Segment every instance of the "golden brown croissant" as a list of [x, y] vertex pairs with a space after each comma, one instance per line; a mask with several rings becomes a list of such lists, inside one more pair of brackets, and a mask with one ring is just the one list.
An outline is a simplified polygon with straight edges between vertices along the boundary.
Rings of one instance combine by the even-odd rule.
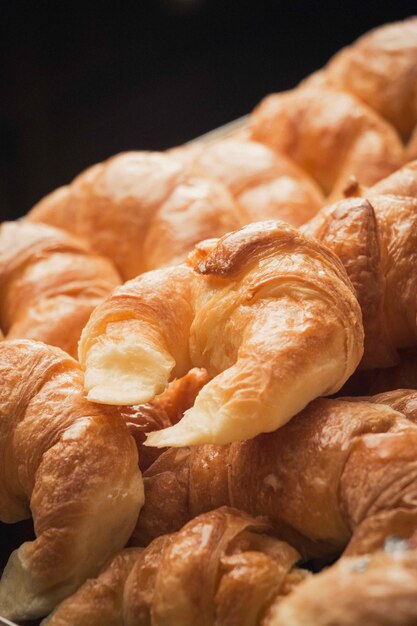
[[417, 550], [408, 550], [399, 543], [397, 549], [394, 542], [389, 542], [386, 551], [360, 557], [344, 557], [331, 567], [319, 574], [309, 578], [273, 607], [269, 620], [264, 626], [361, 626], [415, 626], [417, 622]]
[[362, 311], [365, 333], [365, 350], [362, 366], [366, 368], [385, 367], [395, 364], [398, 360], [397, 349], [417, 344], [417, 300], [415, 296], [417, 288], [417, 198], [412, 196], [417, 188], [417, 163], [412, 163], [365, 192], [365, 198], [350, 198], [325, 207], [308, 223], [303, 228], [303, 232], [318, 239], [339, 256], [354, 286]]
[[186, 264], [141, 275], [120, 288], [94, 311], [81, 337], [79, 356], [86, 369], [85, 386], [90, 400], [110, 404], [131, 404], [148, 401], [164, 390], [170, 378], [186, 374], [192, 366], [205, 367], [212, 380], [202, 388], [193, 406], [179, 423], [170, 428], [149, 434], [148, 440], [158, 447], [203, 443], [225, 443], [250, 437], [280, 427], [316, 396], [336, 392], [355, 369], [361, 357], [363, 340], [360, 310], [340, 262], [323, 247], [281, 222], [270, 221], [255, 223], [220, 239], [202, 243]]
[[38, 222], [44, 222], [63, 229], [86, 239], [94, 250], [112, 260], [125, 280], [151, 269], [181, 261], [197, 242], [205, 238], [219, 236], [242, 225], [248, 221], [227, 190], [221, 183], [205, 178], [188, 175], [179, 161], [165, 154], [154, 152], [129, 152], [118, 155], [83, 172], [68, 186], [57, 190], [40, 201], [29, 214], [29, 219]]
[[139, 472], [136, 446], [123, 421], [84, 399], [82, 373], [79, 364], [61, 350], [28, 339], [0, 342], [0, 457], [2, 461], [0, 471], [0, 521], [11, 523], [33, 517], [36, 538], [33, 542], [25, 543], [11, 555], [0, 582], [0, 615], [13, 619], [30, 619], [48, 614], [57, 603], [76, 590], [88, 576], [95, 575], [105, 560], [124, 546], [134, 527], [143, 499], [143, 483]]
[[274, 603], [308, 574], [298, 570], [292, 570], [299, 557], [298, 553], [287, 544], [264, 534], [268, 529], [266, 524], [234, 509], [224, 507], [200, 516], [187, 524], [177, 533], [158, 538], [142, 552], [132, 549], [121, 552], [95, 581], [89, 581], [74, 595], [61, 604], [45, 623], [49, 626], [120, 626], [254, 626], [261, 624]]
[[177, 530], [189, 519], [205, 511], [224, 505], [234, 506], [251, 514], [267, 516], [277, 536], [290, 542], [306, 557], [336, 556], [345, 548], [347, 553], [368, 553], [380, 547], [388, 536], [409, 537], [417, 527], [417, 426], [387, 405], [363, 401], [317, 399], [281, 429], [254, 439], [225, 446], [210, 445], [166, 451], [145, 473], [145, 502], [134, 535], [134, 541], [142, 546], [158, 535]]
[[320, 87], [327, 86], [353, 94], [383, 117], [399, 131], [403, 138], [407, 140], [417, 123], [417, 18], [413, 17], [402, 21], [385, 25], [368, 32], [351, 45], [338, 52], [322, 70], [314, 74], [303, 83]]
[[265, 145], [252, 141], [240, 139], [224, 139], [226, 140], [190, 144], [170, 152], [189, 166], [195, 175], [205, 175], [220, 181], [227, 186], [239, 204], [244, 207], [249, 221], [256, 221], [266, 219], [281, 219], [294, 226], [298, 226], [310, 219], [323, 204], [323, 195], [316, 183], [293, 162], [283, 155], [275, 152]]
[[41, 341], [62, 348], [75, 357], [81, 332], [94, 308], [121, 283], [118, 273], [109, 261], [92, 253], [84, 243], [62, 231], [45, 225], [23, 221], [3, 223], [0, 227], [0, 285], [1, 289], [0, 312], [0, 324], [7, 338], [28, 338]]
[[264, 99], [251, 115], [250, 122], [250, 138], [266, 144], [280, 153], [284, 153], [318, 182], [327, 196], [340, 197], [350, 176], [354, 176], [363, 185], [372, 185], [402, 165], [405, 160], [405, 151], [400, 139], [394, 129], [374, 112], [349, 94], [325, 88], [302, 87], [287, 92], [271, 95]]

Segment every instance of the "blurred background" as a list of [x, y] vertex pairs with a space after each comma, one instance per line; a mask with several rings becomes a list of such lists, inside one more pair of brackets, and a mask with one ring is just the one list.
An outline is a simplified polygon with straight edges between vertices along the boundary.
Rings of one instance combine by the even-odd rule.
[[248, 113], [265, 94], [293, 87], [304, 77], [324, 64], [333, 53], [372, 27], [417, 13], [417, 0], [346, 0], [342, 1], [310, 0], [229, 1], [225, 0], [142, 0], [114, 3], [18, 1], [2, 3], [0, 21], [0, 219], [12, 219], [24, 214], [41, 197], [56, 187], [68, 182], [85, 167], [120, 151], [135, 149], [164, 149], [184, 142]]

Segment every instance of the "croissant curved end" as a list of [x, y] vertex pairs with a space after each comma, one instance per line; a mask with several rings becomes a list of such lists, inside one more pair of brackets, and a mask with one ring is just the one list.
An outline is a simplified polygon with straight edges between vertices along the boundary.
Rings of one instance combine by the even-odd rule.
[[169, 375], [175, 364], [175, 360], [166, 353], [156, 349], [151, 345], [144, 343], [132, 342], [130, 337], [111, 339], [106, 337], [104, 341], [100, 341], [89, 350], [86, 360], [85, 381], [85, 387], [88, 399], [92, 402], [115, 405], [129, 405], [145, 403], [164, 391], [168, 383]]
[[264, 383], [269, 380], [269, 373], [258, 364], [257, 371], [259, 378], [245, 375], [245, 370], [239, 362], [206, 384], [197, 396], [194, 406], [187, 410], [181, 420], [173, 426], [149, 433], [145, 445], [155, 447], [178, 447], [211, 443], [223, 445], [239, 440], [250, 439], [263, 432], [271, 432], [281, 427], [306, 406], [310, 400], [321, 394], [326, 388], [326, 383], [332, 375], [338, 374], [338, 384], [327, 388], [325, 394], [334, 393], [352, 372], [345, 369], [345, 359], [339, 356], [344, 353], [342, 343], [335, 338], [332, 347], [328, 351], [323, 363], [319, 363], [311, 367], [301, 378], [289, 380], [286, 376], [273, 385]]

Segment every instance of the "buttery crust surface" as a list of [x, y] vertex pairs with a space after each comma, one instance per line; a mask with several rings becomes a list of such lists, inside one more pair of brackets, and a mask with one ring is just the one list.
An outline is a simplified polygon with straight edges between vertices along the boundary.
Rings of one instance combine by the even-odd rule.
[[85, 243], [63, 231], [41, 224], [33, 224], [25, 220], [14, 222], [5, 222], [0, 227], [0, 324], [7, 339], [26, 338], [41, 341], [61, 348], [75, 357], [81, 332], [93, 309], [120, 284], [121, 279], [110, 261], [91, 252]]
[[210, 445], [166, 451], [144, 474], [145, 490], [145, 503], [134, 534], [134, 541], [142, 546], [158, 535], [177, 530], [189, 519], [205, 511], [224, 505], [234, 506], [254, 515], [262, 515], [268, 518], [276, 535], [294, 545], [305, 558], [340, 555], [342, 549], [351, 554], [366, 554], [382, 546], [386, 538], [393, 535], [407, 538], [414, 533], [417, 526], [417, 431], [415, 413], [411, 413], [415, 392], [410, 391], [395, 408], [410, 411], [410, 419], [387, 405], [397, 401], [396, 392], [370, 402], [366, 400], [353, 401], [317, 399], [285, 426], [274, 432], [261, 435], [254, 439], [225, 446]]
[[322, 208], [315, 217], [302, 228], [303, 232], [318, 239], [336, 253], [342, 262], [354, 286], [362, 311], [365, 334], [365, 349], [362, 366], [366, 368], [387, 367], [396, 364], [399, 360], [397, 349], [417, 345], [417, 302], [415, 296], [417, 285], [417, 164], [413, 161], [370, 189], [360, 191], [365, 197], [352, 197]]
[[143, 551], [132, 549], [119, 553], [97, 579], [89, 581], [73, 596], [62, 603], [44, 624], [50, 626], [177, 626], [254, 626], [260, 624], [273, 603], [286, 593], [286, 587], [295, 585], [305, 577], [293, 568], [300, 556], [292, 547], [265, 534], [268, 529], [266, 524], [235, 509], [223, 508], [204, 514], [188, 523], [176, 534], [159, 537]]
[[38, 342], [26, 340], [0, 341], [0, 520], [11, 523], [33, 517], [36, 540], [24, 543], [11, 554], [0, 582], [0, 615], [12, 619], [31, 619], [46, 615], [63, 599], [77, 589], [87, 577], [95, 574], [107, 558], [123, 547], [133, 530], [143, 499], [143, 485], [138, 466], [137, 449], [124, 422], [84, 399], [82, 371], [78, 363], [62, 351]]
[[255, 223], [215, 241], [203, 242], [183, 265], [142, 275], [121, 287], [93, 313], [82, 335], [79, 357], [86, 370], [85, 385], [89, 400], [113, 404], [132, 404], [149, 401], [164, 389], [171, 378], [186, 374], [192, 366], [204, 367], [212, 379], [200, 391], [193, 406], [179, 423], [168, 429], [149, 434], [148, 441], [158, 447], [203, 443], [226, 443], [277, 429], [318, 395], [332, 393], [339, 389], [356, 367], [361, 357], [363, 340], [360, 311], [350, 283], [339, 261], [324, 247], [281, 222], [269, 221]]
[[315, 576], [310, 577], [300, 585], [276, 607], [268, 626], [356, 626], [364, 624], [370, 626], [414, 626], [417, 622], [417, 551], [398, 548], [388, 552], [382, 552], [361, 557], [345, 557], [330, 568]]

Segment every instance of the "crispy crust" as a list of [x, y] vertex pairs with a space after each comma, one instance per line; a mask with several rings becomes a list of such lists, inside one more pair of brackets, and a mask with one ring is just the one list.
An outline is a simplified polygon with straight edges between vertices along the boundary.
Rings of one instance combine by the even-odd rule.
[[46, 615], [60, 601], [75, 590], [89, 576], [96, 573], [106, 559], [124, 545], [133, 529], [144, 497], [135, 444], [122, 420], [85, 400], [83, 393], [81, 369], [77, 362], [60, 350], [32, 341], [16, 340], [0, 342], [1, 395], [0, 400], [0, 459], [0, 519], [11, 523], [33, 516], [36, 540], [23, 545], [11, 555], [0, 583], [0, 614], [11, 619], [28, 619]]
[[120, 284], [120, 277], [110, 261], [91, 252], [84, 242], [60, 230], [41, 224], [34, 224], [24, 221], [3, 223], [0, 228], [0, 324], [7, 338], [26, 338], [41, 341], [61, 348], [75, 357], [81, 332], [94, 308]]
[[[145, 473], [146, 502], [134, 534], [136, 542], [142, 545], [161, 533], [171, 532], [202, 511], [228, 504], [242, 509], [253, 515], [267, 515], [277, 536], [287, 540], [306, 557], [337, 555], [349, 544], [351, 553], [365, 553], [382, 545], [386, 537], [393, 534], [408, 537], [417, 524], [417, 503], [415, 499], [415, 481], [417, 477], [417, 429], [412, 421], [380, 402], [389, 400], [377, 398], [376, 402], [317, 399], [288, 424], [276, 432], [262, 435], [252, 440], [234, 443], [229, 446], [203, 446], [165, 452]], [[405, 402], [400, 406], [406, 410]]]
[[314, 397], [336, 391], [355, 369], [362, 352], [362, 332], [359, 307], [341, 263], [329, 250], [281, 222], [268, 221], [255, 223], [198, 249], [185, 265], [142, 275], [119, 289], [93, 313], [81, 339], [79, 356], [86, 369], [86, 386], [88, 397], [94, 401], [118, 404], [130, 404], [151, 399], [163, 390], [172, 376], [182, 376], [193, 366], [205, 367], [212, 380], [202, 388], [193, 406], [179, 423], [168, 429], [151, 433], [147, 440], [158, 447], [208, 442], [225, 443], [277, 429]]

